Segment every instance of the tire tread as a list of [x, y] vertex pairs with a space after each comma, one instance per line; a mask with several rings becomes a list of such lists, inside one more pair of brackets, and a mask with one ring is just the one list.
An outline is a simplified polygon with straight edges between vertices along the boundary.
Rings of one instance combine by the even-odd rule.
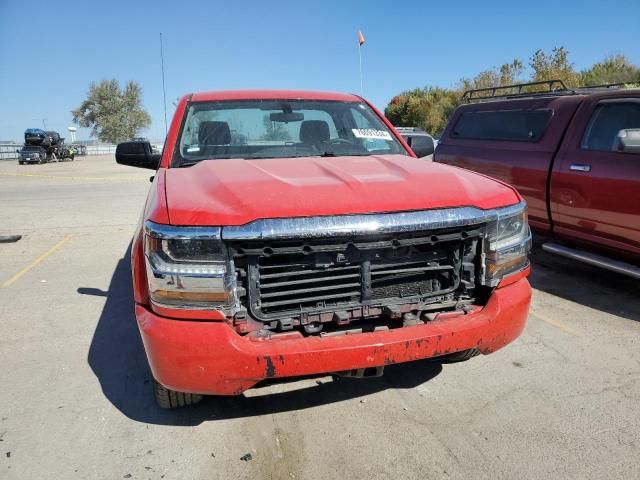
[[460, 351], [434, 358], [434, 360], [444, 363], [454, 363], [466, 361], [480, 354], [480, 350], [473, 348], [466, 350]]
[[156, 401], [159, 407], [165, 409], [173, 409], [185, 406], [189, 406], [197, 403], [202, 400], [203, 396], [199, 394], [180, 392], [168, 389], [156, 381], [154, 379], [154, 390]]

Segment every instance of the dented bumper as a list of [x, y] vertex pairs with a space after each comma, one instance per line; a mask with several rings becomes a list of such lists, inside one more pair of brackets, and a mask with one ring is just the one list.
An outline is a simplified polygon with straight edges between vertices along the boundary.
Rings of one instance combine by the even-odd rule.
[[372, 367], [433, 357], [476, 347], [481, 353], [488, 354], [510, 343], [522, 333], [528, 313], [531, 294], [529, 283], [524, 278], [495, 291], [485, 307], [469, 313], [442, 314], [436, 320], [425, 324], [386, 331], [331, 337], [297, 337], [289, 335], [280, 338], [262, 339], [239, 335], [227, 323], [177, 320], [161, 317], [141, 305], [136, 305], [136, 317], [153, 375], [161, 384], [178, 391], [218, 395], [238, 395], [263, 379], [317, 374]]

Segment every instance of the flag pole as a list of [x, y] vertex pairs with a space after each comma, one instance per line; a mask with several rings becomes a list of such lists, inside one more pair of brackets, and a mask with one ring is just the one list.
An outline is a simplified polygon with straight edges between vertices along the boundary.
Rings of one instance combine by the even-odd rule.
[[358, 47], [359, 55], [359, 62], [360, 82], [360, 92], [362, 97], [364, 96], [363, 91], [363, 85], [362, 66], [362, 59], [361, 50], [362, 46], [359, 42], [359, 49]]
[[362, 56], [361, 52], [362, 46], [365, 42], [364, 36], [363, 35], [361, 31], [359, 29], [358, 34], [358, 40], [359, 50], [358, 48], [359, 56], [359, 62], [360, 84], [360, 92], [361, 96], [365, 96], [363, 94], [363, 84], [362, 63]]

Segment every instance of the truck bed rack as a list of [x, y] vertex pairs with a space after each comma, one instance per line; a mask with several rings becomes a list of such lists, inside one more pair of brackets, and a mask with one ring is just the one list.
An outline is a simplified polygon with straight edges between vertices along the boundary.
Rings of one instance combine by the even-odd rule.
[[483, 88], [466, 90], [463, 94], [462, 101], [469, 103], [488, 100], [556, 96], [576, 95], [597, 89], [611, 89], [624, 88], [628, 83], [614, 83], [580, 87], [576, 88], [568, 88], [560, 78], [553, 80], [549, 80]]
[[[546, 81], [541, 81], [475, 89], [468, 90], [463, 93], [462, 100], [468, 102], [478, 101], [491, 99], [529, 97], [554, 95], [555, 96], [576, 94], [576, 91], [567, 87], [562, 80], [550, 80]], [[525, 91], [533, 87], [539, 87], [541, 90], [533, 91]]]

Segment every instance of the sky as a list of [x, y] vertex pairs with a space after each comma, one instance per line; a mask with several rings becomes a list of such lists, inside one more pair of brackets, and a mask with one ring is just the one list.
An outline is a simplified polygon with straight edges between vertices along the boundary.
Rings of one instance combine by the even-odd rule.
[[[71, 110], [81, 104], [92, 81], [114, 78], [122, 83], [135, 79], [143, 88], [143, 104], [152, 117], [152, 126], [140, 134], [161, 141], [165, 134], [159, 34], [163, 33], [167, 111], [170, 122], [176, 98], [193, 91], [259, 88], [302, 89], [360, 93], [358, 30], [362, 31], [366, 40], [362, 50], [363, 95], [382, 110], [393, 96], [405, 90], [428, 85], [451, 87], [460, 79], [520, 57], [525, 63], [538, 48], [549, 52], [555, 46], [566, 46], [578, 71], [611, 54], [624, 53], [634, 64], [640, 64], [640, 0], [618, 0], [612, 12], [600, 1], [581, 0], [519, 2], [509, 1], [358, 1], [246, 1], [184, 0], [177, 1], [115, 0], [102, 1], [0, 0], [0, 140], [22, 140], [25, 128], [46, 128], [66, 133], [72, 122]], [[89, 139], [89, 129], [78, 129], [78, 139]]]

